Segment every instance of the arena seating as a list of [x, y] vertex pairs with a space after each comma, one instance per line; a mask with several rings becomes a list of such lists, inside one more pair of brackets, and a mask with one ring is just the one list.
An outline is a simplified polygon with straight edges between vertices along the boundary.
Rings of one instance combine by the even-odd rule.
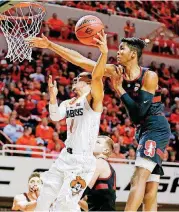
[[[75, 95], [71, 90], [71, 84], [74, 77], [83, 70], [69, 63], [60, 57], [52, 55], [46, 53], [42, 55], [42, 51], [38, 50], [33, 52], [33, 62], [24, 61], [22, 64], [16, 62], [12, 64], [5, 57], [6, 52], [2, 51], [0, 58], [0, 129], [5, 132], [8, 125], [11, 129], [15, 125], [17, 126], [12, 137], [11, 135], [1, 136], [0, 140], [5, 143], [15, 143], [23, 145], [45, 146], [47, 153], [58, 153], [64, 146], [63, 142], [66, 137], [66, 130], [65, 119], [56, 124], [48, 119], [48, 101], [47, 78], [50, 73], [58, 83], [58, 103]], [[113, 90], [109, 79], [105, 79], [105, 86], [104, 111], [102, 115], [100, 129], [100, 134], [109, 135], [117, 145], [113, 156], [114, 158], [117, 150], [121, 152], [115, 157], [134, 159], [137, 146], [137, 142], [134, 137], [135, 129], [128, 118], [125, 110], [123, 106]], [[179, 72], [171, 67], [167, 68], [164, 63], [157, 67], [154, 61], [150, 67], [153, 71], [157, 72], [160, 78], [160, 84], [162, 88], [162, 97], [164, 108], [164, 112], [170, 123], [172, 131], [170, 142], [167, 148], [165, 161], [174, 161], [179, 160], [179, 100], [178, 96], [179, 92]], [[109, 63], [116, 63], [115, 57], [107, 59]], [[35, 157], [32, 153], [25, 156]], [[89, 57], [91, 56], [89, 52]]]

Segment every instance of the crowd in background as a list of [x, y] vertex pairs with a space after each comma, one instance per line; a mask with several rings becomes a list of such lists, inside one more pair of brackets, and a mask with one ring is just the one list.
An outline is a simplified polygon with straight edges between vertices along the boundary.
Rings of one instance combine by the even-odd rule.
[[[68, 19], [67, 23], [60, 19], [56, 13], [53, 13], [51, 17], [45, 22], [43, 22], [42, 32], [47, 36], [48, 36], [55, 39], [59, 39], [71, 41], [76, 42], [78, 41], [75, 34], [75, 25], [77, 20], [70, 18]], [[174, 40], [174, 35], [170, 36], [166, 35], [164, 31], [150, 41], [152, 44], [152, 48], [150, 48], [151, 51], [155, 53], [165, 54], [172, 55], [174, 56], [179, 55], [179, 43]], [[123, 31], [124, 29], [124, 37], [135, 37], [136, 33], [136, 28], [135, 23], [130, 21], [131, 20], [127, 20], [125, 25], [124, 26]], [[105, 31], [108, 35], [108, 44], [109, 48], [115, 48], [118, 46], [119, 42], [118, 36], [116, 33], [110, 32], [108, 30], [108, 26], [105, 26]], [[80, 5], [86, 3], [84, 2], [79, 2]], [[106, 2], [103, 3], [107, 4]], [[134, 4], [133, 2], [130, 3]]]
[[73, 7], [85, 10], [94, 11], [100, 12], [109, 15], [114, 14], [122, 16], [134, 17], [135, 18], [154, 21], [158, 21], [164, 23], [168, 28], [172, 30], [177, 34], [179, 35], [179, 2], [175, 1], [142, 1], [138, 0], [140, 1], [62, 1], [58, 2], [58, 1], [51, 3], [54, 3], [66, 6]]
[[[33, 59], [31, 63], [27, 61], [20, 63], [17, 62], [11, 63], [5, 58], [6, 52], [2, 51], [0, 55], [0, 130], [7, 135], [13, 144], [23, 145], [40, 146], [45, 147], [47, 153], [58, 154], [64, 146], [64, 142], [66, 138], [66, 126], [65, 119], [58, 122], [53, 122], [49, 119], [48, 104], [49, 99], [47, 81], [49, 75], [52, 75], [53, 79], [57, 80], [58, 88], [58, 96], [57, 94], [58, 103], [75, 95], [71, 90], [72, 81], [82, 70], [61, 58], [57, 56], [49, 55], [46, 53], [42, 54], [41, 50], [33, 51]], [[105, 86], [104, 109], [101, 119], [100, 130], [100, 135], [108, 135], [115, 141], [114, 151], [111, 157], [133, 159], [135, 159], [135, 152], [138, 144], [135, 138], [135, 129], [127, 115], [124, 107], [112, 88], [109, 78], [104, 79]], [[167, 67], [163, 62], [159, 67], [152, 61], [150, 69], [158, 73], [159, 77], [159, 83], [162, 88], [162, 99], [164, 108], [164, 112], [171, 125], [172, 133], [170, 138], [170, 142], [165, 153], [165, 161], [174, 161], [179, 160], [179, 94], [179, 74], [178, 70], [172, 67]], [[114, 57], [109, 57], [107, 63], [117, 63]], [[33, 154], [30, 149], [25, 149], [29, 151], [28, 156], [35, 157], [41, 157]], [[89, 51], [88, 58], [93, 57]], [[17, 149], [23, 149], [22, 147]]]

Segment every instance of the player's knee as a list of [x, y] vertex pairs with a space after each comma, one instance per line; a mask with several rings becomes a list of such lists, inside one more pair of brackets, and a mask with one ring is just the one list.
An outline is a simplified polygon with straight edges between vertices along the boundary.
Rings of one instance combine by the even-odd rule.
[[132, 177], [131, 181], [131, 185], [132, 187], [145, 184], [148, 178], [148, 173], [146, 173], [146, 172], [143, 168], [137, 167], [136, 168], [136, 169]]
[[155, 200], [157, 197], [157, 191], [156, 193], [155, 189], [152, 189], [145, 191], [143, 202], [145, 204], [150, 201], [151, 202], [155, 201]]

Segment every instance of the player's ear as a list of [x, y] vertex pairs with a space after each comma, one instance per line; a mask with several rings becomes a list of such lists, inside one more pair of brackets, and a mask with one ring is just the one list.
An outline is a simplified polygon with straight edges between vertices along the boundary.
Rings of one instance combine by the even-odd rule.
[[132, 51], [131, 54], [131, 58], [133, 59], [137, 56], [137, 52], [136, 51]]

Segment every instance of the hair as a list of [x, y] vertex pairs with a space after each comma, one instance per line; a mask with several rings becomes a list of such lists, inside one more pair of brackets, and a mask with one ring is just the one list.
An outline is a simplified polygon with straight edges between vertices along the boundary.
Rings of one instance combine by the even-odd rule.
[[106, 143], [107, 144], [109, 148], [109, 153], [105, 156], [108, 156], [113, 152], [114, 148], [114, 142], [110, 137], [102, 135], [103, 136], [98, 136], [98, 138], [102, 138], [105, 139]]
[[28, 183], [32, 178], [36, 177], [40, 178], [40, 173], [36, 172], [33, 172], [30, 176], [28, 180]]
[[138, 60], [139, 60], [142, 54], [142, 50], [145, 49], [143, 48], [147, 46], [146, 42], [138, 38], [133, 37], [131, 38], [123, 38], [122, 37], [121, 42], [123, 42], [127, 43], [128, 47], [132, 50], [137, 52], [137, 54]]

